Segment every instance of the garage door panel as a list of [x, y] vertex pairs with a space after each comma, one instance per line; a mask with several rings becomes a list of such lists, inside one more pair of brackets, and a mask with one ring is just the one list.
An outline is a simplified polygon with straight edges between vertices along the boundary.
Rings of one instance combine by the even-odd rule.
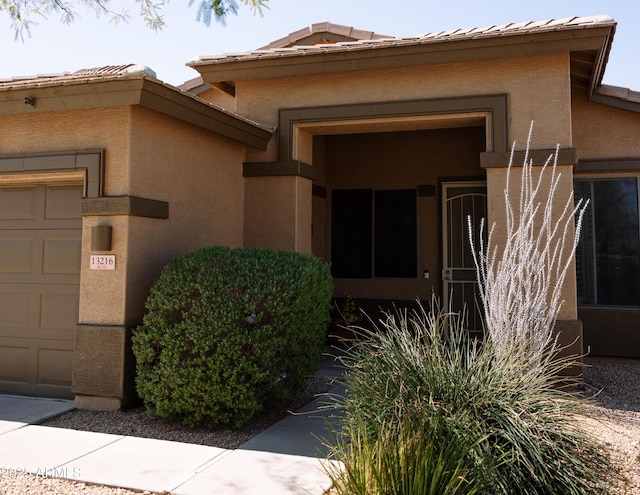
[[32, 220], [37, 218], [38, 203], [37, 200], [37, 188], [33, 187], [23, 187], [19, 188], [8, 188], [0, 189], [0, 219], [16, 223], [26, 220]]
[[77, 186], [48, 186], [46, 189], [44, 211], [44, 218], [49, 219], [72, 219], [77, 220], [81, 216], [80, 205], [78, 198], [78, 190]]
[[24, 329], [30, 327], [35, 323], [31, 315], [32, 303], [34, 298], [32, 292], [26, 292], [4, 291], [0, 290], [0, 337], [12, 334], [8, 330], [15, 329], [20, 333], [24, 333]]
[[26, 345], [18, 339], [5, 339], [6, 345], [0, 346], [0, 382], [3, 392], [37, 395], [44, 395], [53, 397], [72, 398], [70, 390], [72, 370], [73, 350], [71, 342], [38, 340], [29, 340]]
[[21, 231], [19, 235], [12, 232], [0, 232], [0, 274], [5, 273], [12, 273], [33, 274], [35, 270], [34, 263], [34, 251], [36, 247], [37, 240], [32, 237], [26, 237]]
[[57, 332], [62, 336], [56, 338], [73, 338], [73, 334], [72, 330], [78, 322], [79, 306], [79, 297], [77, 293], [66, 294], [56, 293], [49, 293], [41, 295], [40, 316], [40, 335], [44, 330], [48, 331], [49, 338], [54, 338], [50, 331], [53, 330], [62, 330], [63, 333]]
[[5, 284], [0, 287], [0, 338], [5, 337], [39, 338], [69, 340], [73, 340], [79, 313], [79, 289], [77, 285], [21, 284]]
[[71, 386], [73, 355], [72, 349], [39, 348], [38, 353], [38, 377], [37, 382], [40, 384]]
[[27, 372], [28, 368], [28, 356], [29, 352], [28, 347], [20, 346], [2, 345], [0, 348], [0, 380], [26, 383], [28, 380]]
[[0, 188], [0, 229], [4, 230], [9, 229], [23, 230], [28, 229], [81, 229], [81, 223], [80, 200], [82, 196], [83, 187], [75, 185], [60, 185], [56, 186], [22, 187], [18, 188]]
[[67, 230], [48, 235], [43, 241], [43, 258], [42, 274], [80, 274], [81, 240], [79, 231], [65, 231]]
[[80, 273], [80, 262], [82, 245], [80, 229], [62, 229], [60, 230], [25, 230], [21, 231], [9, 230], [0, 230], [0, 283], [44, 283], [77, 284]]
[[67, 391], [59, 390], [53, 395], [71, 397], [70, 393], [73, 353], [73, 341], [68, 339], [62, 340], [41, 338], [1, 337], [0, 342], [0, 389], [4, 393], [24, 393], [38, 395], [46, 395], [38, 392], [38, 386], [44, 384], [62, 387]]

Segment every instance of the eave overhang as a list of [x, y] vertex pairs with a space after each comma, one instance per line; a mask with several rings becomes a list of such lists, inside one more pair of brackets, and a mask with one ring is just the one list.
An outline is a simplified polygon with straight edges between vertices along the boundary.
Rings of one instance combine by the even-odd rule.
[[158, 80], [145, 77], [68, 79], [63, 82], [54, 79], [42, 81], [35, 80], [0, 84], [0, 115], [25, 114], [70, 110], [77, 110], [121, 106], [140, 106], [180, 120], [257, 149], [265, 150], [273, 134], [271, 130], [249, 120], [221, 109], [195, 96], [179, 90]]
[[230, 82], [267, 78], [382, 69], [421, 65], [429, 65], [564, 52], [595, 52], [597, 65], [593, 72], [590, 87], [591, 91], [600, 82], [615, 26], [613, 22], [538, 32], [514, 33], [505, 33], [495, 36], [413, 39], [382, 43], [378, 42], [355, 44], [339, 48], [328, 46], [324, 50], [320, 47], [250, 54], [236, 57], [203, 58], [187, 64], [199, 71], [205, 83]]

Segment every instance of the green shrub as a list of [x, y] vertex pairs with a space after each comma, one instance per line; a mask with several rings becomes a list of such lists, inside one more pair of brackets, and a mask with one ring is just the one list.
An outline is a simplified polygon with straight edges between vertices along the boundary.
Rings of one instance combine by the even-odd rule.
[[[544, 494], [573, 495], [608, 493], [606, 482], [613, 474], [605, 450], [580, 429], [579, 416], [582, 412], [582, 401], [558, 387], [560, 378], [551, 368], [523, 367], [519, 360], [505, 359], [503, 351], [497, 354], [491, 342], [478, 343], [468, 340], [457, 315], [443, 314], [435, 308], [430, 313], [392, 315], [373, 330], [364, 330], [345, 358], [347, 397], [335, 397], [333, 405], [343, 413], [344, 430], [337, 435], [338, 441], [333, 447], [334, 458], [343, 462], [346, 470], [329, 473], [340, 495], [370, 492], [354, 490], [353, 486], [377, 487], [369, 493], [403, 494], [436, 493], [443, 494], [473, 492], [492, 494]], [[448, 490], [426, 492], [396, 488], [400, 479], [416, 477], [415, 466], [396, 464], [397, 451], [421, 445], [426, 455], [435, 459], [449, 476], [444, 480], [451, 483], [457, 470], [469, 485], [462, 485], [459, 492]], [[397, 466], [394, 477], [382, 477], [376, 474], [381, 461], [389, 459]], [[446, 486], [438, 469], [433, 469], [430, 480], [438, 486]], [[425, 484], [425, 470], [417, 472], [419, 487]], [[393, 431], [396, 442], [387, 437]], [[360, 448], [364, 438], [368, 448]]]
[[136, 383], [138, 393], [149, 408], [162, 417], [177, 419], [191, 425], [202, 424], [213, 426], [229, 425], [240, 427], [271, 401], [284, 400], [301, 389], [315, 369], [325, 339], [333, 286], [328, 265], [309, 255], [268, 250], [212, 247], [202, 249], [178, 258], [166, 266], [151, 290], [146, 305], [148, 311], [141, 326], [133, 334], [133, 347], [137, 368]]

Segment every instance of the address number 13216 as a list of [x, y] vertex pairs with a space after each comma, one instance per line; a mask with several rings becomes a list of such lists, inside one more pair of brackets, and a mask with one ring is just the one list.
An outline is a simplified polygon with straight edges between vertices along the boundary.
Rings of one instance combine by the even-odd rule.
[[116, 264], [115, 259], [115, 255], [90, 255], [90, 270], [115, 270], [115, 266]]

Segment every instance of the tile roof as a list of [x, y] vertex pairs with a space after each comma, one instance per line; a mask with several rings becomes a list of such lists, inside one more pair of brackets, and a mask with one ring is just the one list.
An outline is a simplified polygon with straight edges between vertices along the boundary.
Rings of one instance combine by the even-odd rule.
[[125, 78], [133, 78], [146, 77], [156, 79], [156, 75], [154, 71], [144, 65], [134, 64], [127, 64], [125, 65], [111, 66], [83, 69], [73, 72], [69, 72], [49, 74], [41, 74], [33, 76], [20, 76], [8, 78], [0, 78], [0, 88], [5, 89], [18, 86], [39, 86], [70, 83], [85, 81]]
[[[168, 89], [178, 98], [182, 98], [183, 102], [190, 100], [214, 110], [217, 114], [231, 117], [235, 120], [243, 122], [268, 133], [275, 132], [274, 128], [262, 124], [220, 107], [208, 101], [202, 99], [192, 92], [182, 90], [157, 79], [155, 72], [146, 66], [135, 64], [99, 67], [55, 74], [42, 74], [34, 76], [21, 76], [4, 79], [0, 79], [0, 91], [6, 91], [60, 86], [91, 82], [114, 81], [130, 79], [150, 79], [153, 83]], [[165, 98], [167, 93], [163, 92]]]
[[[615, 25], [614, 19], [605, 15], [584, 17], [573, 17], [497, 25], [478, 28], [459, 29], [422, 34], [410, 37], [389, 37], [347, 27], [327, 23], [312, 25], [310, 29], [298, 31], [258, 50], [240, 53], [232, 53], [197, 57], [186, 65], [195, 66], [245, 60], [252, 60], [300, 56], [312, 54], [374, 49], [395, 46], [403, 46], [475, 39], [503, 37], [564, 30], [581, 29], [605, 25]], [[305, 44], [293, 44], [297, 38], [302, 39], [312, 33], [320, 33], [323, 24], [335, 31], [341, 29], [355, 39], [354, 41], [340, 41], [335, 43]]]
[[[309, 26], [294, 32], [263, 47], [258, 50], [265, 50], [288, 47], [302, 44], [309, 45], [318, 43], [323, 38], [319, 38], [315, 40], [311, 39], [314, 35], [321, 35], [326, 33], [333, 35], [329, 38], [338, 37], [354, 40], [364, 40], [393, 38], [393, 37], [376, 33], [369, 31], [360, 30], [353, 27], [335, 24], [329, 22], [315, 23]], [[304, 40], [304, 43], [299, 43]]]

